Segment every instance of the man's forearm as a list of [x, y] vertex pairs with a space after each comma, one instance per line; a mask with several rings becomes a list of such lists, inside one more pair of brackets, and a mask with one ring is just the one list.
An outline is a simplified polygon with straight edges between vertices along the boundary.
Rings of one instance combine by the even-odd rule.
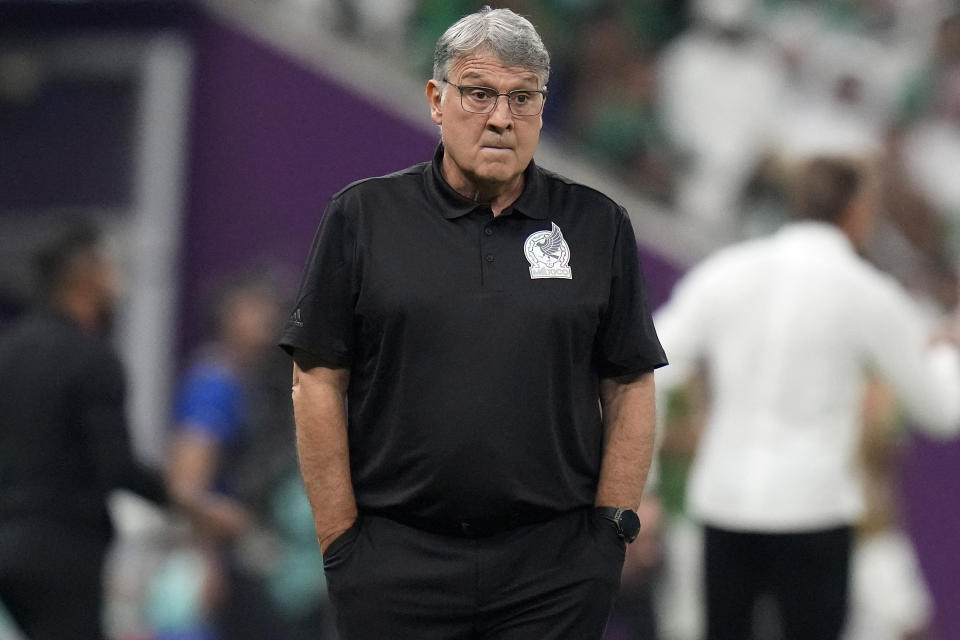
[[351, 526], [357, 517], [357, 508], [351, 484], [346, 414], [344, 396], [349, 378], [349, 371], [314, 367], [305, 372], [295, 363], [292, 393], [297, 435], [297, 447], [301, 472], [312, 509], [318, 538], [322, 552], [341, 533]]
[[612, 379], [601, 380], [601, 401], [603, 410], [604, 444], [600, 475], [595, 502], [598, 506], [624, 507], [636, 509], [639, 504], [653, 455], [655, 432], [654, 377], [651, 372], [631, 381]]

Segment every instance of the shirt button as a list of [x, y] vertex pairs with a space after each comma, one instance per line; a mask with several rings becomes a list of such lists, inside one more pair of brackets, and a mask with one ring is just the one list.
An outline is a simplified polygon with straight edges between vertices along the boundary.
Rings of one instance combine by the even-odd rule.
[[494, 262], [494, 256], [490, 254], [487, 254], [485, 258], [488, 263], [490, 263]]
[[493, 234], [493, 229], [492, 229], [488, 227], [484, 229], [484, 231], [485, 235], [489, 236]]

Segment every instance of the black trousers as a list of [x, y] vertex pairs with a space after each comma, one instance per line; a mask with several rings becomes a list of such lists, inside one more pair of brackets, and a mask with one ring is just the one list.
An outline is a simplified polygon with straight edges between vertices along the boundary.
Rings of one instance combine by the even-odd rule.
[[847, 610], [852, 528], [843, 527], [808, 533], [773, 534], [730, 531], [708, 526], [705, 530], [705, 564], [708, 640], [748, 640], [751, 636], [754, 607], [758, 596], [771, 595], [779, 610], [781, 626], [785, 640], [837, 640], [842, 632]]
[[14, 621], [30, 640], [98, 640], [104, 637], [101, 626], [103, 603], [102, 571], [109, 543], [109, 537], [65, 528], [60, 522], [41, 525], [0, 524], [0, 600], [8, 610]]
[[602, 520], [590, 509], [583, 509], [543, 522], [484, 537], [460, 537], [431, 533], [383, 517], [364, 516], [328, 548], [324, 560], [330, 598], [335, 612], [340, 640], [435, 640], [600, 640], [619, 584], [626, 547], [608, 521]]

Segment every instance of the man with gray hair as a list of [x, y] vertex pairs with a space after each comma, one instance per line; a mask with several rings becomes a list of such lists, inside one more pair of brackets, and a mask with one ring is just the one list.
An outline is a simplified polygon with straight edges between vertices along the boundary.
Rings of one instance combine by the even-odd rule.
[[293, 395], [301, 468], [312, 508], [341, 639], [383, 638], [600, 639], [619, 582], [626, 545], [641, 527], [636, 514], [653, 449], [653, 369], [666, 364], [648, 309], [633, 229], [624, 209], [600, 193], [535, 165], [550, 58], [532, 24], [510, 10], [485, 8], [458, 21], [439, 39], [425, 97], [442, 137], [433, 161], [350, 185], [332, 198], [321, 222], [281, 344], [293, 357]]

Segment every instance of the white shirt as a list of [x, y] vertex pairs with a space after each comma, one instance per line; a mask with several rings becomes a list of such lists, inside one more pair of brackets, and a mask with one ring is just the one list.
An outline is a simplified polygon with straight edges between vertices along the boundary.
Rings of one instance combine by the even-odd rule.
[[861, 422], [861, 399], [866, 376], [872, 369], [893, 386], [909, 415], [934, 435], [949, 436], [960, 430], [960, 359], [954, 348], [943, 345], [928, 348], [928, 329], [918, 309], [894, 281], [861, 259], [843, 233], [833, 225], [805, 222], [789, 224], [771, 238], [750, 241], [725, 249], [698, 266], [679, 283], [670, 302], [655, 315], [655, 325], [672, 365], [657, 372], [657, 386], [666, 389], [680, 382], [697, 362], [705, 362], [710, 380], [711, 412], [691, 473], [688, 500], [692, 513], [711, 525], [737, 530], [766, 531], [804, 531], [854, 523], [863, 513], [863, 497], [855, 465]]
[[850, 609], [843, 640], [902, 640], [910, 634], [927, 629], [932, 618], [932, 600], [910, 539], [902, 532], [890, 530], [857, 541], [852, 559]]
[[960, 125], [947, 119], [934, 119], [918, 123], [908, 132], [903, 142], [904, 167], [908, 176], [919, 188], [924, 195], [955, 224], [960, 220], [960, 180], [957, 180], [957, 167], [960, 162]]
[[739, 43], [727, 42], [697, 27], [679, 38], [664, 51], [658, 64], [660, 111], [664, 116], [667, 130], [678, 145], [691, 152], [691, 161], [678, 186], [678, 208], [684, 213], [700, 220], [723, 224], [732, 220], [735, 201], [768, 143], [767, 137], [777, 112], [784, 83], [784, 71], [777, 53], [760, 38], [749, 38]]

